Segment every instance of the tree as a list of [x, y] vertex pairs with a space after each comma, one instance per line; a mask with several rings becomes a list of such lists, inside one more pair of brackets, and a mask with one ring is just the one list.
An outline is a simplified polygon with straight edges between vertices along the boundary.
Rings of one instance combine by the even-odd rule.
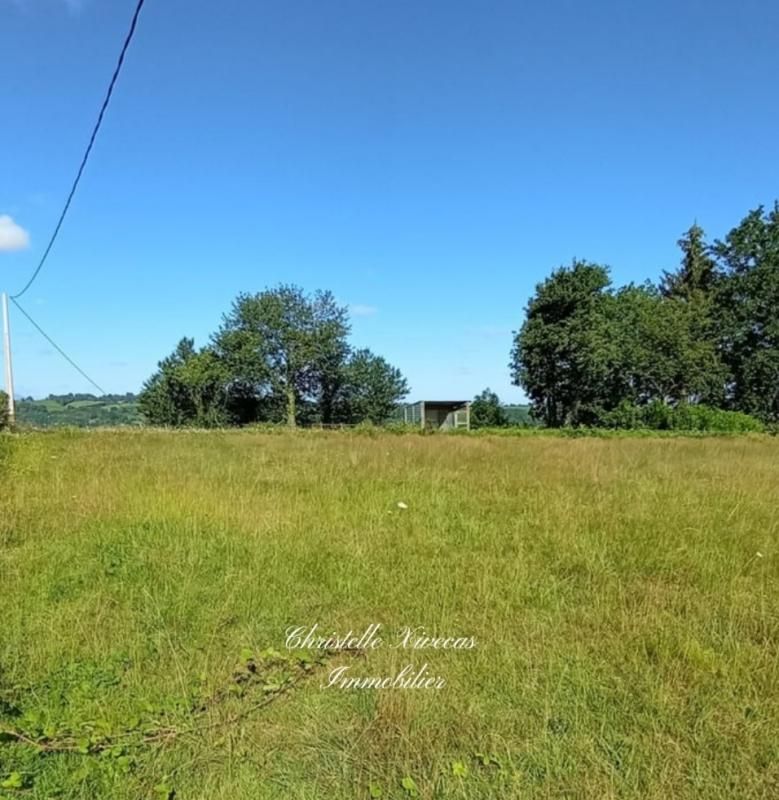
[[534, 415], [550, 427], [572, 424], [590, 424], [595, 421], [607, 397], [614, 358], [614, 341], [610, 335], [608, 310], [610, 281], [607, 268], [582, 261], [574, 261], [570, 268], [559, 268], [545, 281], [536, 287], [536, 293], [527, 306], [525, 322], [515, 336], [510, 365], [513, 383], [524, 388], [531, 401]]
[[0, 389], [0, 430], [7, 428], [9, 424], [9, 405], [7, 393]]
[[722, 273], [712, 255], [712, 248], [706, 243], [704, 230], [695, 223], [678, 242], [683, 254], [681, 265], [674, 273], [664, 272], [660, 287], [661, 294], [670, 304], [665, 307], [681, 324], [686, 346], [684, 351], [688, 356], [686, 370], [689, 380], [688, 400], [718, 406], [724, 402], [727, 374], [727, 368], [721, 357], [718, 341], [718, 322], [717, 295], [722, 283]]
[[331, 293], [318, 293], [312, 306], [314, 322], [314, 356], [311, 374], [312, 395], [320, 421], [327, 424], [335, 421], [337, 399], [344, 380], [344, 368], [347, 382], [352, 379], [352, 386], [361, 388], [369, 395], [371, 391], [380, 391], [379, 381], [382, 373], [379, 363], [374, 364], [372, 369], [365, 369], [364, 373], [367, 384], [354, 383], [355, 374], [349, 367], [359, 360], [359, 353], [367, 354], [376, 362], [381, 362], [389, 369], [388, 364], [384, 360], [374, 356], [368, 350], [353, 352], [347, 340], [350, 329], [347, 309], [337, 306]]
[[612, 371], [611, 400], [604, 410], [612, 410], [620, 400], [640, 405], [655, 402], [670, 404], [711, 402], [713, 398], [721, 398], [726, 373], [717, 352], [716, 343], [707, 333], [702, 300], [685, 300], [664, 296], [650, 284], [640, 286], [628, 285], [615, 294], [611, 307], [612, 320], [610, 326], [617, 355]]
[[182, 338], [172, 353], [158, 363], [158, 370], [145, 382], [139, 395], [139, 409], [151, 424], [176, 426], [184, 424], [194, 416], [192, 408], [188, 403], [188, 398], [183, 386], [175, 378], [175, 373], [178, 367], [194, 354], [194, 339]]
[[761, 207], [750, 212], [723, 240], [707, 245], [703, 229], [694, 224], [679, 241], [683, 259], [677, 271], [664, 274], [658, 287], [629, 285], [613, 292], [605, 269], [582, 261], [555, 272], [537, 289], [527, 308], [527, 318], [515, 338], [511, 365], [514, 382], [526, 388], [536, 415], [548, 425], [599, 424], [620, 407], [641, 411], [641, 406], [674, 410], [681, 420], [687, 412], [682, 406], [699, 405], [751, 414], [766, 422], [779, 422], [779, 202], [768, 213]]
[[223, 364], [213, 350], [208, 347], [196, 352], [193, 338], [183, 338], [170, 356], [158, 363], [158, 371], [145, 383], [139, 398], [139, 409], [149, 422], [156, 425], [177, 426], [194, 425], [204, 427], [213, 427], [226, 424], [229, 420], [227, 409], [227, 396], [228, 376]]
[[375, 355], [368, 349], [361, 349], [352, 353], [341, 374], [341, 381], [334, 405], [334, 420], [352, 423], [367, 421], [378, 425], [387, 421], [398, 403], [409, 391], [408, 383], [399, 370], [388, 363], [384, 358]]
[[722, 357], [730, 372], [727, 395], [730, 408], [758, 416], [765, 421], [779, 421], [779, 204], [775, 204], [772, 210], [766, 213], [762, 207], [753, 210], [721, 241], [716, 241], [713, 250], [723, 275], [717, 294], [717, 333]]
[[663, 272], [660, 289], [664, 297], [689, 301], [702, 300], [710, 296], [716, 285], [718, 277], [716, 262], [710, 255], [710, 247], [705, 243], [705, 231], [695, 222], [677, 243], [683, 253], [682, 263], [674, 273]]
[[193, 355], [179, 368], [177, 376], [189, 394], [189, 401], [194, 409], [194, 424], [201, 427], [219, 427], [227, 424], [229, 420], [228, 407], [228, 376], [223, 363], [211, 348], [205, 347]]
[[297, 286], [282, 285], [253, 295], [241, 294], [234, 302], [231, 312], [224, 317], [222, 327], [213, 339], [214, 350], [227, 366], [233, 379], [243, 392], [267, 407], [283, 408], [287, 424], [294, 427], [297, 423], [301, 404], [319, 403], [329, 416], [340, 367], [349, 351], [347, 339], [350, 330], [346, 309], [338, 305], [330, 292], [317, 292], [310, 298]]
[[489, 427], [506, 427], [509, 423], [508, 418], [501, 405], [498, 395], [487, 387], [478, 395], [474, 399], [470, 406], [470, 424], [473, 429]]
[[182, 338], [173, 353], [159, 363], [157, 372], [145, 383], [139, 401], [140, 410], [151, 423], [166, 425], [240, 425], [258, 421], [297, 423], [370, 420], [383, 423], [408, 388], [400, 371], [366, 349], [353, 352], [347, 338], [350, 329], [346, 308], [339, 306], [330, 292], [319, 291], [307, 296], [299, 287], [282, 285], [256, 294], [239, 294], [208, 347], [196, 351], [192, 339]]
[[[586, 424], [597, 425], [620, 405], [711, 403], [721, 402], [726, 375], [711, 329], [709, 308], [712, 302], [703, 295], [707, 278], [692, 286], [686, 279], [667, 279], [667, 288], [659, 290], [650, 284], [626, 286], [615, 292], [609, 288], [608, 276], [604, 268], [578, 261], [569, 270], [558, 270], [538, 288], [527, 309], [527, 319], [516, 338], [513, 356], [514, 380], [524, 387], [532, 402], [534, 414], [550, 426]], [[683, 269], [680, 274], [694, 274]]]

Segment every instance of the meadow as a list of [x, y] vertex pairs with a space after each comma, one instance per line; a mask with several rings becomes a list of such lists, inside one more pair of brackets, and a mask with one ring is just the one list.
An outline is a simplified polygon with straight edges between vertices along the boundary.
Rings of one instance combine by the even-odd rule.
[[[336, 800], [351, 798], [625, 798], [641, 800], [779, 798], [779, 567], [777, 562], [779, 439], [763, 436], [705, 438], [578, 438], [368, 434], [318, 431], [291, 433], [61, 430], [0, 436], [0, 797], [216, 800]], [[317, 649], [286, 639], [290, 625], [308, 629], [316, 623], [321, 634], [357, 635], [378, 624], [383, 645]], [[328, 684], [332, 676], [395, 678], [407, 664], [445, 682], [428, 688], [348, 688]], [[429, 642], [420, 648], [393, 647], [408, 626]], [[473, 641], [471, 647], [431, 646], [434, 638]]]

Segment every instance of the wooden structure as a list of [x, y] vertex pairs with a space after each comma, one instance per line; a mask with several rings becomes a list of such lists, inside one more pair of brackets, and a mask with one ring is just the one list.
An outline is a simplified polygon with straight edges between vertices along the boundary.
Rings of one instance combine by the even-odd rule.
[[459, 428], [470, 429], [470, 402], [465, 400], [450, 401], [436, 400], [425, 400], [403, 406], [402, 411], [402, 419], [404, 423], [414, 425], [433, 430], [445, 430]]

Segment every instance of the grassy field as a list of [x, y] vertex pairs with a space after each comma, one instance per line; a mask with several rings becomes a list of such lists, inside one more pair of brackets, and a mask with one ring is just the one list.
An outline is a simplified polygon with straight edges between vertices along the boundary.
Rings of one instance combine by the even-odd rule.
[[[50, 427], [92, 427], [130, 425], [140, 425], [142, 421], [137, 402], [133, 395], [118, 396], [114, 395], [98, 398], [86, 399], [78, 395], [50, 395], [47, 399], [34, 400], [29, 398], [18, 400], [16, 406], [17, 421], [23, 427], [45, 428]], [[82, 399], [70, 399], [77, 396]]]
[[[244, 800], [371, 798], [720, 798], [779, 798], [779, 569], [776, 554], [779, 439], [580, 439], [389, 435], [315, 432], [296, 434], [60, 431], [0, 437], [0, 579], [2, 603], [0, 666], [0, 797]], [[362, 652], [286, 648], [285, 630], [316, 623], [328, 634], [382, 625], [383, 646]], [[393, 677], [408, 663], [446, 681], [443, 688], [327, 688], [332, 675]], [[406, 625], [440, 637], [475, 637], [473, 649], [391, 648]]]

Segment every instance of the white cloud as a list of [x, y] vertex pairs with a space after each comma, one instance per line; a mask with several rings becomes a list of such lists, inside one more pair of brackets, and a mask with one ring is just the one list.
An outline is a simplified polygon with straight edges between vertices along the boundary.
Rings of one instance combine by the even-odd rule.
[[[62, 5], [64, 5], [71, 14], [75, 15], [80, 13], [83, 9], [87, 1], [88, 0], [61, 0]], [[32, 4], [32, 0], [13, 0], [14, 4], [20, 9], [24, 11], [29, 11]]]
[[26, 230], [20, 226], [8, 215], [0, 215], [0, 251], [11, 251], [24, 249], [29, 246], [29, 236]]
[[360, 317], [365, 317], [372, 316], [378, 313], [378, 308], [372, 305], [358, 304], [349, 305], [349, 310], [353, 316]]

